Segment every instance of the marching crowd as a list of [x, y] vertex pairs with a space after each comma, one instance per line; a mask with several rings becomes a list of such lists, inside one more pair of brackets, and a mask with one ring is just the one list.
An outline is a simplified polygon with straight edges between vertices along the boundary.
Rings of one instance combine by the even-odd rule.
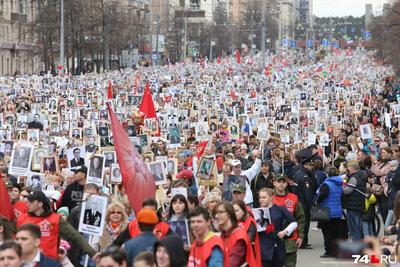
[[[0, 267], [39, 266], [165, 267], [226, 266], [296, 266], [298, 249], [313, 249], [309, 235], [311, 221], [317, 221], [322, 233], [325, 251], [321, 258], [331, 258], [354, 254], [386, 255], [399, 256], [400, 218], [400, 183], [399, 86], [390, 67], [381, 65], [374, 60], [373, 53], [359, 48], [344, 50], [334, 49], [321, 52], [314, 65], [302, 51], [281, 50], [266, 55], [267, 67], [260, 67], [261, 56], [220, 58], [213, 62], [178, 63], [174, 65], [129, 69], [100, 74], [89, 74], [73, 77], [64, 72], [57, 75], [6, 77], [0, 78], [0, 140], [1, 207], [0, 212]], [[144, 198], [131, 192], [148, 191], [147, 185], [138, 181], [149, 178], [136, 166], [128, 169], [114, 126], [113, 115], [117, 116], [132, 146], [141, 156], [135, 159], [135, 164], [147, 164], [154, 195]], [[127, 173], [133, 176], [137, 184], [127, 183]], [[9, 201], [12, 206], [11, 213], [6, 209]], [[358, 252], [355, 244], [364, 244]]]

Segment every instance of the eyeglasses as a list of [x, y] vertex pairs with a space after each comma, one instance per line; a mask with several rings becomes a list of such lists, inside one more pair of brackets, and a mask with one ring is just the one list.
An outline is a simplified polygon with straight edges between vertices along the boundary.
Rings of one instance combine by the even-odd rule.
[[113, 211], [109, 213], [112, 214], [120, 214], [121, 216], [122, 212], [118, 211]]

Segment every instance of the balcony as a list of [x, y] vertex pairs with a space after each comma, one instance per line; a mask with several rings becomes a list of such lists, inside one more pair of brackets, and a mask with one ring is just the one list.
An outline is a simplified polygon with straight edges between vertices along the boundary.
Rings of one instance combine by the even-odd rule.
[[21, 14], [12, 12], [11, 15], [11, 21], [15, 22], [19, 21], [20, 15]]

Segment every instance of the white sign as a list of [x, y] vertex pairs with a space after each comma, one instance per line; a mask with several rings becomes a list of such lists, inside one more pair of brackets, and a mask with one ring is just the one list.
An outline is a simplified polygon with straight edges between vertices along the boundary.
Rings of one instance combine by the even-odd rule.
[[101, 236], [103, 233], [107, 204], [107, 198], [102, 196], [92, 195], [86, 201], [82, 202], [82, 206], [79, 223], [79, 229], [78, 227], [79, 232], [84, 233], [91, 235]]
[[364, 125], [360, 125], [360, 131], [362, 140], [363, 139], [371, 139], [373, 138], [372, 133], [371, 127], [370, 124], [366, 124]]

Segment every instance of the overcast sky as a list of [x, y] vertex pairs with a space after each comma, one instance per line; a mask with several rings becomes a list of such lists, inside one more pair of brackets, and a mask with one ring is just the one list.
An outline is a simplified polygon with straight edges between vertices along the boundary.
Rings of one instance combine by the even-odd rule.
[[359, 17], [365, 14], [365, 5], [369, 3], [373, 4], [373, 8], [374, 12], [381, 12], [384, 3], [389, 2], [389, 0], [313, 0], [313, 5], [314, 5], [313, 9], [314, 15], [319, 17], [340, 16], [346, 16], [350, 15]]

